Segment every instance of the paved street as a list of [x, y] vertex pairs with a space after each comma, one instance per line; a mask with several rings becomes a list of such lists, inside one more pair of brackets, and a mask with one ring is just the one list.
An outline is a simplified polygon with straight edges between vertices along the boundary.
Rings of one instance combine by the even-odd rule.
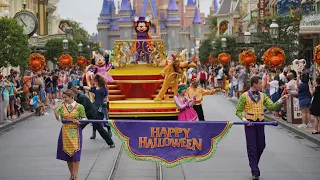
[[[48, 116], [36, 117], [18, 124], [0, 135], [0, 180], [68, 180], [69, 174], [66, 163], [55, 159], [57, 141], [61, 124], [55, 121], [52, 113]], [[319, 170], [320, 164], [320, 147], [291, 133], [280, 127], [266, 127], [266, 138], [267, 146], [260, 162], [261, 174], [261, 180], [300, 180], [304, 179], [313, 180], [320, 180], [320, 174]], [[249, 180], [251, 177], [246, 152], [244, 132], [242, 126], [233, 126], [230, 132], [226, 138], [220, 142], [215, 156], [208, 161], [197, 163], [189, 163], [170, 169], [163, 168], [163, 179], [168, 180], [207, 180], [211, 179], [222, 180]], [[96, 141], [89, 139], [92, 130], [89, 124], [84, 131], [84, 137], [83, 150], [79, 173], [80, 175], [79, 180], [106, 180], [110, 172], [116, 156], [120, 147], [120, 142], [115, 136], [116, 148], [110, 149], [98, 134]], [[155, 164], [147, 162], [140, 162], [129, 159], [123, 152], [119, 165], [117, 174], [115, 174], [115, 179], [120, 180], [151, 180], [156, 179], [155, 172]], [[238, 120], [235, 115], [235, 105], [220, 95], [207, 96], [204, 101], [204, 107], [205, 115], [207, 120]]]

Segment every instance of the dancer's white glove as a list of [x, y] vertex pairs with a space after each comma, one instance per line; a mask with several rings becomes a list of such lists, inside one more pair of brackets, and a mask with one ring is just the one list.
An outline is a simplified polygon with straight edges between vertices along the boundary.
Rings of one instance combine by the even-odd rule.
[[247, 119], [243, 117], [242, 120], [243, 122], [247, 122], [248, 120]]

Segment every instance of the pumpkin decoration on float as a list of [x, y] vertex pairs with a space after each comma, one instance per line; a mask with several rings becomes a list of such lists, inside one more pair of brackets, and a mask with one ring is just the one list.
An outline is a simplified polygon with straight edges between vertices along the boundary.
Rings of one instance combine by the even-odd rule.
[[82, 67], [87, 65], [87, 61], [85, 57], [83, 56], [78, 56], [77, 65], [81, 67]]
[[277, 46], [270, 48], [264, 53], [262, 61], [264, 62], [264, 64], [272, 68], [279, 67], [283, 66], [285, 63], [285, 55], [284, 50], [280, 48]]
[[315, 51], [313, 59], [315, 63], [318, 63], [316, 64], [320, 65], [320, 45], [319, 45], [315, 47]]
[[229, 64], [231, 60], [231, 55], [227, 53], [222, 53], [218, 55], [218, 61], [222, 64]]
[[244, 65], [245, 66], [249, 66], [255, 63], [256, 61], [256, 57], [253, 51], [251, 50], [246, 50], [242, 52], [239, 56], [239, 60], [240, 64]]
[[28, 66], [31, 71], [36, 72], [41, 71], [45, 68], [46, 64], [45, 57], [42, 55], [38, 53], [32, 53], [29, 57], [29, 62]]
[[73, 58], [68, 54], [62, 54], [59, 59], [59, 65], [62, 67], [70, 67], [72, 66]]

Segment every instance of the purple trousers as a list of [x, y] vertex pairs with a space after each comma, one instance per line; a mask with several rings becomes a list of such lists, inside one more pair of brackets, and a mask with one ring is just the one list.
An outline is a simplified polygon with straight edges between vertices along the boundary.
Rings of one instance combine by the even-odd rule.
[[247, 153], [249, 161], [249, 167], [250, 165], [252, 175], [255, 174], [259, 176], [260, 176], [260, 171], [258, 165], [262, 154], [266, 145], [265, 140], [265, 134], [264, 125], [255, 125], [253, 126], [245, 126], [246, 141], [247, 147]]

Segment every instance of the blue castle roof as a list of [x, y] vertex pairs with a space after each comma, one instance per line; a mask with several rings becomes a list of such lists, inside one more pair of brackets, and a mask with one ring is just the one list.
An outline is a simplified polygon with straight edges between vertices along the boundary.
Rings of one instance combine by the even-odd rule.
[[167, 10], [168, 11], [178, 11], [179, 9], [176, 3], [176, 0], [170, 0]]
[[131, 2], [130, 4], [129, 0], [122, 0], [120, 11], [131, 11], [132, 9]]
[[157, 8], [156, 5], [155, 0], [144, 0], [143, 3], [143, 5], [141, 13], [141, 17], [145, 17], [147, 8], [148, 6], [149, 1], [150, 1], [152, 10], [153, 12], [153, 16], [156, 18], [158, 18]]
[[187, 2], [187, 6], [195, 6], [196, 5], [196, 1], [194, 0], [188, 0]]
[[194, 19], [193, 20], [193, 24], [201, 24], [201, 21], [199, 12], [198, 7], [196, 7], [195, 12]]
[[214, 13], [217, 13], [219, 8], [218, 0], [214, 0]]
[[111, 15], [112, 13], [112, 9], [115, 8], [114, 0], [103, 0], [103, 6], [100, 14], [103, 15]]

